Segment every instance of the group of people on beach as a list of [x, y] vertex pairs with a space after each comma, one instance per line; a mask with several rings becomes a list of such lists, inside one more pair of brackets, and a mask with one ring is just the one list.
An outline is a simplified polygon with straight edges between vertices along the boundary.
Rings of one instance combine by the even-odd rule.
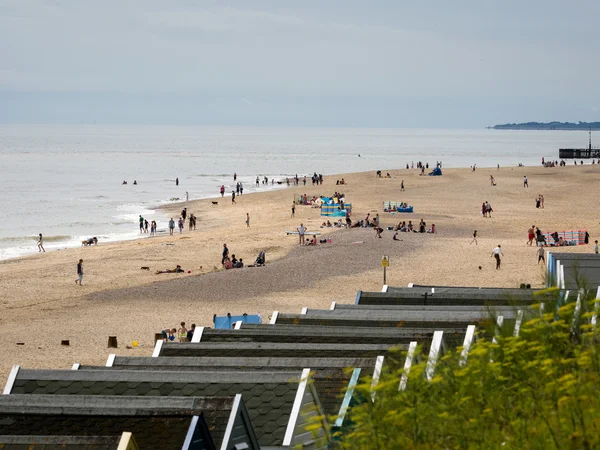
[[195, 323], [192, 323], [189, 331], [186, 326], [185, 322], [181, 322], [179, 328], [165, 328], [161, 330], [161, 334], [163, 341], [175, 341], [176, 338], [180, 342], [191, 342], [195, 331], [196, 325]]
[[157, 227], [157, 223], [153, 219], [150, 223], [141, 215], [139, 215], [139, 225], [140, 233], [149, 233], [151, 237], [152, 235], [153, 237], [156, 233]]

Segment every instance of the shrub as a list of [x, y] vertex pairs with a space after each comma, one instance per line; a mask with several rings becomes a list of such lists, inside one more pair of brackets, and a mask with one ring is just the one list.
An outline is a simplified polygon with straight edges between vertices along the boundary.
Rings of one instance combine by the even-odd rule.
[[[542, 312], [537, 304], [533, 306], [534, 315], [524, 319], [518, 338], [512, 335], [512, 329], [492, 343], [489, 337], [479, 339], [472, 345], [466, 365], [460, 363], [460, 348], [449, 352], [439, 360], [434, 377], [430, 382], [424, 377], [427, 355], [421, 355], [421, 360], [412, 366], [406, 391], [398, 391], [402, 369], [383, 375], [376, 388], [375, 402], [365, 401], [350, 410], [347, 415], [351, 426], [338, 436], [341, 449], [451, 449], [466, 448], [539, 449], [600, 448], [600, 361], [598, 351], [599, 330], [590, 324], [597, 302], [583, 293], [580, 310], [574, 302], [561, 306], [559, 292], [553, 290], [555, 299], [545, 304]], [[371, 381], [357, 387], [363, 399], [370, 399]]]

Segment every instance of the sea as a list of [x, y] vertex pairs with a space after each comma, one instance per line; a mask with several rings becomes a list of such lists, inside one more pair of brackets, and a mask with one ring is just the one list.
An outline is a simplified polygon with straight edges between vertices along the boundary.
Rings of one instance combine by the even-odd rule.
[[158, 207], [167, 203], [185, 201], [187, 191], [190, 200], [217, 197], [221, 185], [225, 185], [228, 196], [234, 188], [233, 173], [244, 186], [244, 194], [274, 189], [286, 189], [286, 184], [255, 185], [256, 176], [284, 182], [286, 177], [322, 174], [326, 177], [332, 174], [377, 170], [403, 169], [420, 161], [433, 166], [440, 160], [443, 168], [462, 167], [507, 167], [539, 165], [542, 157], [557, 161], [559, 147], [586, 147], [588, 135], [586, 131], [536, 131], [415, 129], [338, 128], [199, 127], [183, 126], [28, 125], [0, 125], [0, 261], [37, 252], [37, 235], [43, 232], [46, 251], [79, 246], [82, 240], [95, 236], [102, 242], [127, 240], [148, 237], [139, 233], [138, 216], [157, 221], [159, 230], [164, 230], [168, 220]]

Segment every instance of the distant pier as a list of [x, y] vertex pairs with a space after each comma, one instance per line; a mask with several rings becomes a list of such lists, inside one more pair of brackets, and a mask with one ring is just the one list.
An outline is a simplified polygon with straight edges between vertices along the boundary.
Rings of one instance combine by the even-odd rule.
[[589, 144], [588, 148], [569, 148], [559, 149], [559, 158], [564, 159], [579, 159], [600, 158], [600, 148], [593, 148], [591, 140], [591, 129], [589, 135]]

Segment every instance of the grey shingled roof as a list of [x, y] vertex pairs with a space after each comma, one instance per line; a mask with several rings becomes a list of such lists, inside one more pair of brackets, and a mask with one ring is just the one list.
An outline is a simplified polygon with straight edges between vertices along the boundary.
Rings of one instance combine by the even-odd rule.
[[10, 435], [0, 435], [0, 449], [5, 450], [117, 450], [121, 436], [63, 436], [41, 435], [34, 436]]
[[[483, 315], [479, 313], [463, 312], [446, 313], [442, 311], [429, 312], [415, 311], [402, 311], [396, 314], [392, 311], [378, 311], [366, 310], [360, 314], [333, 310], [308, 315], [296, 314], [278, 314], [276, 324], [318, 325], [325, 326], [356, 327], [364, 326], [383, 327], [404, 327], [429, 329], [433, 328], [440, 329], [450, 328], [455, 329], [466, 329], [467, 326], [475, 323], [484, 324], [491, 322], [489, 315]], [[509, 319], [515, 315], [516, 311], [511, 313]]]
[[259, 328], [252, 327], [247, 329], [243, 324], [240, 330], [204, 329], [201, 342], [259, 342], [282, 343], [310, 344], [314, 343], [349, 344], [395, 344], [408, 343], [415, 335], [410, 335], [403, 329], [394, 329], [359, 327], [348, 329], [337, 327], [323, 327], [267, 325]]
[[261, 445], [281, 445], [301, 378], [301, 371], [281, 372], [179, 372], [157, 371], [156, 372], [115, 370], [37, 370], [19, 369], [11, 393], [18, 394], [84, 395], [121, 396], [167, 396], [220, 397], [241, 394]]
[[185, 343], [165, 342], [162, 346], [159, 356], [208, 356], [223, 357], [228, 356], [233, 358], [240, 357], [338, 357], [342, 356], [361, 357], [376, 357], [389, 351], [394, 346], [390, 344], [304, 344], [282, 343], [229, 342]]
[[357, 295], [357, 303], [361, 305], [382, 305], [386, 304], [421, 305], [437, 305], [448, 306], [453, 305], [472, 306], [526, 304], [539, 303], [540, 297], [533, 294], [538, 291], [527, 289], [484, 289], [462, 288], [435, 288], [435, 293], [431, 294], [431, 288], [388, 288], [388, 292], [366, 292], [360, 291]]
[[286, 357], [271, 358], [267, 357], [243, 357], [239, 358], [219, 357], [167, 357], [115, 356], [111, 367], [87, 366], [80, 366], [78, 370], [103, 369], [113, 370], [182, 371], [225, 371], [229, 370], [236, 371], [281, 371], [300, 370], [304, 368], [310, 368], [314, 370], [328, 368], [339, 369], [359, 367], [368, 369], [374, 367], [377, 358], [346, 357], [330, 358], [308, 357], [304, 358]]
[[600, 285], [600, 257], [592, 253], [567, 253], [551, 251], [553, 261], [559, 261], [564, 268], [565, 284], [565, 288], [571, 290], [580, 288], [597, 289]]
[[[200, 416], [196, 428], [199, 440], [203, 439], [206, 445], [201, 448], [212, 448], [220, 444], [228, 422], [234, 397], [191, 398], [173, 397], [166, 398], [118, 397], [71, 395], [12, 395], [0, 396], [0, 434], [16, 436], [41, 436], [94, 436], [98, 435], [119, 436], [124, 431], [132, 432], [141, 449], [173, 450], [182, 448], [194, 416]], [[64, 382], [64, 388], [69, 389]]]
[[389, 293], [401, 293], [409, 291], [419, 292], [422, 293], [427, 291], [431, 292], [432, 287], [436, 293], [464, 293], [469, 294], [481, 292], [500, 297], [513, 296], [520, 297], [521, 295], [525, 295], [524, 292], [529, 292], [531, 293], [540, 291], [543, 289], [528, 289], [512, 288], [490, 287], [451, 286], [426, 285], [414, 284], [410, 288], [405, 286], [398, 287], [396, 286], [388, 286], [387, 291]]

